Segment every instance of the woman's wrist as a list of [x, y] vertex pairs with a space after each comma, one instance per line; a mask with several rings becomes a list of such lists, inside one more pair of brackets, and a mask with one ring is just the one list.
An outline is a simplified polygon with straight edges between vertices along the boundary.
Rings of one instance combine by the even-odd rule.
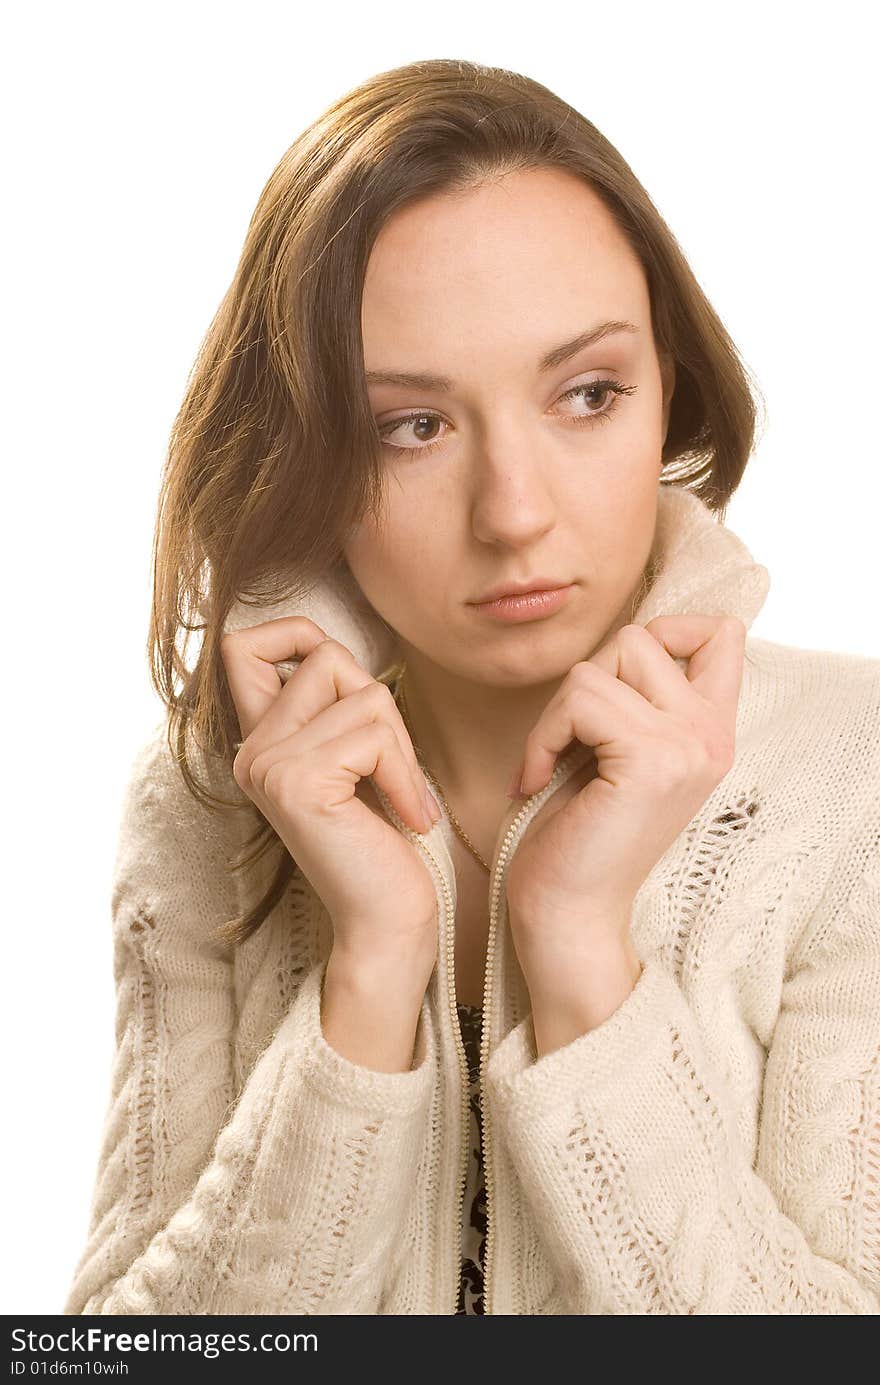
[[420, 1005], [436, 961], [436, 943], [432, 950], [425, 946], [399, 946], [390, 951], [374, 947], [357, 949], [334, 942], [328, 959], [325, 979], [331, 973], [350, 988], [366, 995], [391, 993], [406, 996], [412, 1001]]
[[412, 1069], [416, 1033], [427, 982], [424, 964], [416, 966], [414, 961], [399, 957], [388, 959], [377, 956], [355, 958], [334, 949], [326, 963], [321, 996], [321, 1024], [324, 1037], [328, 1044], [349, 1061], [381, 1072], [406, 1072]]

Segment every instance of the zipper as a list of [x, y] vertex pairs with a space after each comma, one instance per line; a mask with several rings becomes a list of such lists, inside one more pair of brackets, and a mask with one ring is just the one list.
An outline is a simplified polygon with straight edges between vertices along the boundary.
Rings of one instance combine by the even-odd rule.
[[460, 1291], [463, 1242], [462, 1237], [463, 1207], [467, 1181], [468, 1152], [470, 1127], [469, 1098], [469, 1075], [462, 1033], [457, 1011], [454, 974], [455, 909], [445, 872], [440, 867], [432, 852], [420, 834], [412, 833], [419, 847], [432, 861], [442, 883], [446, 905], [446, 961], [448, 1010], [451, 1017], [459, 1066], [459, 1078], [461, 1130], [460, 1142], [455, 1244], [457, 1248], [454, 1269], [454, 1296], [451, 1315], [456, 1313]]
[[[491, 1212], [494, 1187], [491, 1154], [491, 1130], [483, 1088], [483, 1076], [488, 1059], [489, 1021], [494, 964], [498, 903], [511, 839], [524, 817], [538, 812], [546, 799], [554, 792], [574, 763], [588, 747], [580, 744], [558, 763], [547, 785], [525, 801], [505, 828], [493, 862], [490, 880], [490, 912], [483, 994], [483, 1012], [479, 1068], [480, 1108], [486, 1200], [486, 1244], [483, 1280], [484, 1315], [491, 1315], [492, 1291], [491, 1277], [494, 1225]], [[447, 1004], [452, 1023], [459, 1065], [461, 1104], [461, 1135], [455, 1242], [458, 1247], [454, 1272], [455, 1294], [451, 1312], [455, 1316], [460, 1290], [462, 1247], [462, 1214], [466, 1186], [469, 1134], [469, 1073], [455, 997], [454, 952], [455, 906], [446, 874], [422, 835], [404, 822], [382, 789], [371, 779], [374, 790], [394, 823], [432, 863], [442, 887], [446, 911]], [[449, 859], [450, 872], [454, 879], [454, 867]], [[440, 827], [439, 821], [430, 830]]]
[[486, 1191], [486, 1238], [483, 1282], [484, 1315], [491, 1315], [491, 1270], [495, 1228], [492, 1207], [494, 1185], [491, 1148], [491, 1133], [484, 1087], [484, 1074], [488, 1058], [491, 996], [494, 966], [497, 909], [504, 863], [507, 857], [511, 834], [529, 808], [531, 800], [527, 800], [505, 832], [493, 870], [490, 889], [490, 913], [483, 997], [483, 1017], [479, 1063], [480, 1085], [480, 1107]]
[[[452, 1316], [456, 1312], [460, 1290], [462, 1251], [462, 1217], [467, 1178], [467, 1167], [470, 1126], [469, 1113], [469, 1075], [463, 1039], [456, 1006], [454, 968], [454, 944], [455, 906], [446, 873], [425, 840], [425, 835], [418, 833], [402, 820], [385, 793], [371, 778], [374, 790], [394, 823], [432, 863], [442, 887], [445, 906], [447, 993], [448, 1010], [451, 1016], [459, 1067], [460, 1084], [461, 1130], [455, 1243], [457, 1250], [454, 1272], [455, 1296], [452, 1308]], [[454, 879], [454, 869], [450, 863], [450, 870]]]
[[494, 1222], [492, 1212], [494, 1177], [491, 1152], [491, 1129], [485, 1097], [483, 1078], [488, 1059], [491, 997], [493, 980], [497, 917], [500, 911], [498, 907], [511, 840], [524, 818], [535, 815], [548, 797], [553, 794], [586, 747], [582, 743], [558, 763], [546, 786], [526, 800], [505, 829], [493, 865], [490, 884], [490, 914], [483, 996], [483, 1021], [480, 1052], [480, 1111], [482, 1132], [486, 1194], [486, 1240], [483, 1282], [484, 1315], [492, 1315], [492, 1254], [494, 1247]]

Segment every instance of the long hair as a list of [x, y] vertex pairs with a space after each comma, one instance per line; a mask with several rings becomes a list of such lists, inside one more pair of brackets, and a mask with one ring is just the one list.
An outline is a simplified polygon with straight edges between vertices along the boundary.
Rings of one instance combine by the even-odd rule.
[[[663, 484], [688, 485], [722, 520], [754, 446], [759, 393], [664, 220], [624, 158], [587, 118], [540, 83], [517, 73], [462, 60], [422, 60], [378, 74], [337, 100], [295, 140], [276, 166], [259, 198], [233, 278], [201, 343], [171, 433], [162, 477], [152, 552], [153, 594], [148, 642], [151, 682], [167, 709], [167, 741], [193, 797], [217, 811], [251, 813], [257, 828], [231, 869], [242, 870], [274, 847], [281, 852], [270, 886], [241, 917], [221, 921], [217, 937], [236, 946], [257, 930], [281, 898], [297, 867], [283, 843], [254, 803], [212, 791], [233, 782], [228, 767], [240, 729], [219, 650], [226, 617], [234, 602], [275, 603], [308, 589], [340, 561], [347, 535], [367, 512], [378, 513], [382, 497], [382, 450], [366, 387], [361, 336], [361, 296], [370, 251], [383, 224], [398, 208], [428, 195], [465, 190], [508, 172], [541, 168], [565, 170], [581, 177], [604, 202], [641, 262], [647, 279], [656, 347], [674, 360], [676, 377], [663, 453]], [[192, 769], [216, 756], [222, 771], [211, 786], [198, 780]], [[203, 634], [192, 670], [186, 658], [191, 634]]]

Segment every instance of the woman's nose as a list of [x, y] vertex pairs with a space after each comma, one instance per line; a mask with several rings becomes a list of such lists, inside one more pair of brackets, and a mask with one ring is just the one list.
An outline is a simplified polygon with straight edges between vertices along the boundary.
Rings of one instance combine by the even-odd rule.
[[522, 429], [515, 430], [508, 427], [502, 430], [497, 428], [474, 441], [474, 454], [468, 469], [472, 488], [473, 531], [482, 539], [522, 543], [543, 533], [556, 522], [558, 503], [552, 494], [549, 469], [537, 439]]

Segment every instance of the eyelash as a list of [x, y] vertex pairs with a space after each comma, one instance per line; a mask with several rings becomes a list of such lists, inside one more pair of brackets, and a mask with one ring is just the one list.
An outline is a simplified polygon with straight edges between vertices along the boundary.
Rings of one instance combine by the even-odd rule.
[[[570, 417], [568, 421], [577, 426], [592, 426], [597, 423], [608, 422], [618, 407], [622, 396], [631, 395], [637, 390], [636, 386], [621, 385], [616, 381], [607, 378], [582, 383], [565, 392], [559, 398], [585, 397], [587, 393], [597, 390], [611, 393], [613, 397], [610, 406], [600, 413]], [[383, 444], [399, 455], [423, 455], [434, 450], [445, 441], [443, 437], [422, 446], [404, 447], [384, 442], [385, 438], [404, 424], [414, 419], [435, 418], [440, 416], [428, 410], [417, 410], [389, 421], [379, 427], [378, 431]]]

